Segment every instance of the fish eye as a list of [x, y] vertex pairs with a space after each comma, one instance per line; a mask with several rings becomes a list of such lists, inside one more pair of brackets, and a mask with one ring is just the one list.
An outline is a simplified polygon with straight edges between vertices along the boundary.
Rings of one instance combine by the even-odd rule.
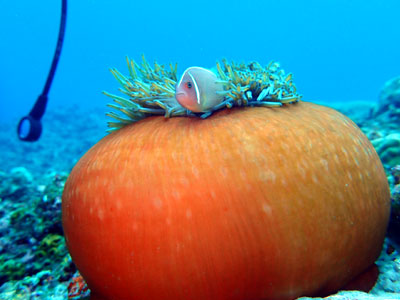
[[187, 82], [186, 84], [189, 89], [192, 87], [192, 83], [191, 82]]

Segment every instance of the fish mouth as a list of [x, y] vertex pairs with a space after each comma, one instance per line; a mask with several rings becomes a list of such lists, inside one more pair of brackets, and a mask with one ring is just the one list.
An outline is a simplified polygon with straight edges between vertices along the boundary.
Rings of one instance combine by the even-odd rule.
[[176, 96], [180, 95], [184, 95], [186, 93], [182, 92], [178, 92], [177, 94], [176, 92]]

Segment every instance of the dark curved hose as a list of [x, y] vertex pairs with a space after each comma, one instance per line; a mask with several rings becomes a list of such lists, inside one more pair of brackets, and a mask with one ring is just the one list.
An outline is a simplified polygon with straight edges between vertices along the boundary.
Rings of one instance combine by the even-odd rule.
[[24, 141], [37, 141], [41, 134], [42, 126], [40, 120], [43, 116], [45, 112], [48, 100], [48, 95], [55, 73], [61, 52], [63, 44], [64, 37], [66, 24], [67, 8], [67, 0], [62, 0], [61, 15], [60, 25], [58, 39], [56, 49], [53, 58], [52, 64], [44, 87], [42, 92], [39, 96], [30, 112], [28, 116], [23, 117], [19, 122], [17, 132], [20, 139]]
[[42, 92], [42, 96], [43, 94], [47, 95], [49, 91], [57, 66], [61, 52], [64, 38], [66, 22], [67, 6], [67, 0], [62, 0], [62, 8], [60, 25], [58, 39], [56, 48], [52, 63], [47, 79], [46, 83]]

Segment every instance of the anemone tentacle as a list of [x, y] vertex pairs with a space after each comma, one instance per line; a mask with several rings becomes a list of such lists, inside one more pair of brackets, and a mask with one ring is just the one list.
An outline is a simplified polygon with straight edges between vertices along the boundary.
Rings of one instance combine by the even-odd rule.
[[114, 121], [108, 123], [110, 131], [117, 130], [128, 124], [135, 122], [152, 115], [163, 115], [167, 118], [178, 116], [199, 116], [205, 119], [215, 111], [226, 108], [252, 106], [277, 107], [298, 102], [301, 98], [292, 79], [292, 73], [286, 74], [277, 62], [271, 61], [265, 68], [257, 62], [241, 63], [229, 62], [225, 59], [216, 63], [215, 72], [224, 90], [217, 93], [224, 95], [223, 101], [208, 111], [201, 113], [194, 113], [182, 107], [175, 98], [175, 86], [177, 82], [177, 65], [170, 64], [166, 67], [155, 62], [153, 68], [147, 61], [143, 55], [141, 65], [127, 57], [128, 75], [124, 75], [115, 68], [110, 70], [112, 74], [121, 86], [119, 90], [126, 98], [105, 92], [102, 93], [113, 99], [116, 104], [107, 105], [117, 111], [106, 114]]

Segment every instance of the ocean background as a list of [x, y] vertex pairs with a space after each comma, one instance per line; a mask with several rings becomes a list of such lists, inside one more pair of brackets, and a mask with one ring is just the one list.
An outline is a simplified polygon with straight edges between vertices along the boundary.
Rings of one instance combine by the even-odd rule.
[[[400, 67], [399, 0], [317, 0], [297, 1], [293, 0], [237, 1], [131, 1], [81, 0], [69, 1], [67, 25], [63, 50], [50, 95], [48, 110], [52, 110], [56, 107], [77, 104], [86, 108], [103, 108], [109, 100], [100, 93], [104, 90], [112, 92], [116, 90], [116, 84], [108, 69], [114, 66], [125, 73], [125, 55], [138, 61], [143, 53], [151, 64], [154, 60], [160, 63], [177, 62], [181, 73], [188, 66], [212, 67], [221, 58], [238, 61], [256, 61], [266, 65], [270, 60], [279, 61], [286, 72], [292, 72], [299, 92], [309, 101], [342, 101], [359, 100], [376, 101], [383, 83], [399, 73]], [[49, 70], [57, 39], [61, 5], [61, 1], [47, 0], [38, 1], [16, 0], [0, 0], [0, 120], [12, 120], [27, 114], [42, 89]]]
[[381, 159], [390, 185], [392, 196], [392, 224], [381, 255], [377, 263], [381, 272], [378, 282], [371, 294], [345, 292], [327, 299], [338, 300], [361, 299], [400, 299], [400, 81], [392, 80], [400, 75], [400, 0], [338, 0], [192, 1], [167, 1], [89, 0], [69, 1], [65, 37], [60, 59], [50, 92], [46, 113], [42, 120], [43, 132], [39, 141], [33, 143], [19, 142], [16, 130], [19, 119], [28, 114], [44, 86], [54, 54], [60, 23], [61, 1], [0, 0], [0, 299], [66, 299], [69, 293], [72, 300], [88, 294], [87, 288], [71, 260], [65, 246], [61, 223], [61, 196], [66, 178], [75, 164], [84, 153], [106, 134], [106, 104], [112, 101], [102, 91], [118, 94], [119, 85], [108, 69], [116, 68], [124, 74], [128, 73], [125, 56], [140, 62], [143, 54], [151, 65], [155, 60], [160, 64], [178, 63], [178, 76], [189, 66], [213, 67], [216, 61], [224, 58], [239, 62], [257, 61], [263, 65], [276, 60], [287, 73], [294, 73], [293, 81], [305, 101], [317, 102], [334, 107], [351, 118], [370, 139]]

